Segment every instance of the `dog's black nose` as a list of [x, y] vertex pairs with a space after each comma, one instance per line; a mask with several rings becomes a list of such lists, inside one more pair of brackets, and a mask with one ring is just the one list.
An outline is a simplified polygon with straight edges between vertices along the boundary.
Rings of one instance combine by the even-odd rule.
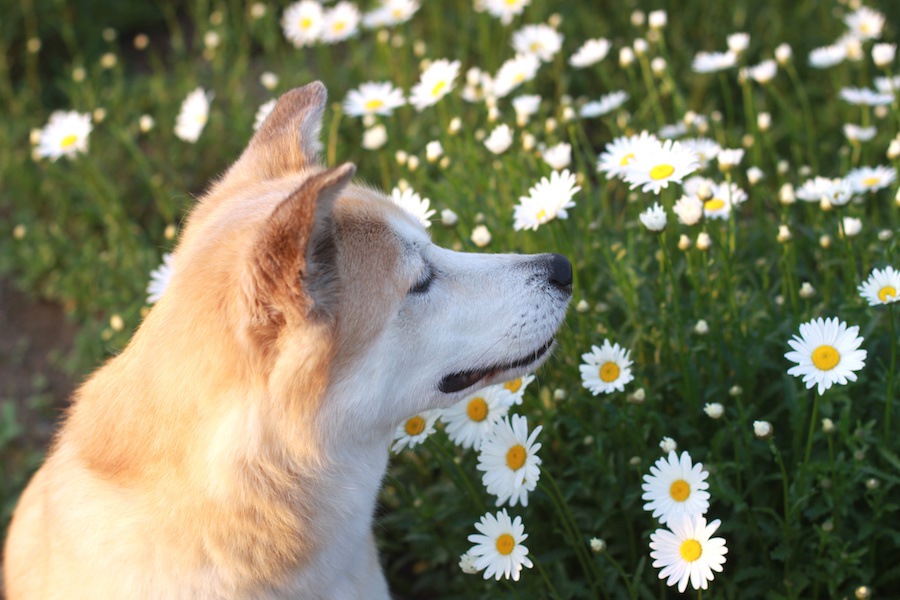
[[573, 280], [573, 275], [571, 262], [564, 256], [557, 254], [550, 254], [548, 260], [549, 272], [548, 277], [551, 284], [558, 288], [570, 293]]

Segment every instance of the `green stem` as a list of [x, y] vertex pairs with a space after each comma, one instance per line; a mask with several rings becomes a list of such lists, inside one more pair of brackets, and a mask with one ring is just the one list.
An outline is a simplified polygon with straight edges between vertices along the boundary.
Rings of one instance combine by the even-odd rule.
[[535, 556], [532, 561], [535, 566], [539, 572], [546, 586], [551, 597], [556, 599], [561, 600], [561, 597], [553, 585], [545, 571]]
[[809, 429], [802, 470], [805, 471], [810, 459], [813, 438], [816, 428], [816, 421], [818, 413], [818, 409], [820, 396], [817, 392], [813, 392], [813, 407], [811, 412]]
[[884, 428], [885, 444], [887, 444], [891, 433], [891, 410], [894, 399], [893, 386], [896, 366], [897, 348], [897, 339], [894, 320], [893, 309], [893, 304], [888, 304], [888, 314], [891, 352], [890, 365], [887, 374], [885, 411], [884, 420]]

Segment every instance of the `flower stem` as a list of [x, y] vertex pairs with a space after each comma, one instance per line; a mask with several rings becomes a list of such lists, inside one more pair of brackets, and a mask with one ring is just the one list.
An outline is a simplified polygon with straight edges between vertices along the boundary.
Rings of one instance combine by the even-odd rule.
[[810, 459], [812, 443], [813, 438], [816, 428], [816, 424], [820, 395], [817, 393], [813, 392], [813, 405], [811, 413], [809, 429], [802, 470], [805, 471]]
[[537, 568], [544, 582], [547, 587], [550, 597], [560, 600], [562, 599], [559, 594], [553, 585], [545, 571], [535, 556], [532, 561]]
[[888, 304], [888, 312], [890, 343], [891, 352], [890, 365], [887, 372], [885, 412], [884, 419], [884, 428], [885, 443], [887, 443], [891, 434], [891, 410], [894, 399], [894, 394], [893, 390], [896, 365], [897, 349], [897, 337], [895, 327], [893, 309], [893, 304]]

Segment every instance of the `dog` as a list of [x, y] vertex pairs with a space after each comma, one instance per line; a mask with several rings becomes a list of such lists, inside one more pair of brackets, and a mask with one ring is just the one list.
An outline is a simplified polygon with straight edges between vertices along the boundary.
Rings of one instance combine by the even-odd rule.
[[455, 252], [435, 246], [420, 223], [380, 192], [353, 182], [354, 165], [322, 166], [316, 153], [326, 98], [326, 88], [318, 81], [284, 94], [236, 162], [205, 192], [189, 215], [175, 252], [171, 282], [124, 350], [94, 373], [78, 390], [46, 460], [24, 492], [14, 514], [5, 550], [7, 600], [292, 598], [331, 599], [390, 598], [372, 532], [372, 519], [395, 428], [404, 420], [427, 409], [447, 408], [482, 386], [512, 379], [536, 368], [550, 353], [572, 293], [572, 266], [562, 255], [492, 255]]

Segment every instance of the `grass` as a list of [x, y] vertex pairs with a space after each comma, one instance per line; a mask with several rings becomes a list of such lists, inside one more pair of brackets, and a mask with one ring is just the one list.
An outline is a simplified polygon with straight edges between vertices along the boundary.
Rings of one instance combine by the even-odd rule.
[[[459, 222], [430, 227], [436, 243], [470, 251], [560, 252], [575, 265], [575, 298], [555, 356], [528, 388], [519, 412], [541, 431], [543, 475], [526, 508], [508, 509], [523, 518], [534, 567], [516, 584], [462, 574], [457, 564], [477, 520], [495, 504], [481, 485], [476, 452], [457, 449], [440, 430], [427, 443], [395, 456], [386, 483], [377, 527], [392, 588], [403, 597], [674, 597], [651, 564], [648, 536], [660, 526], [642, 507], [641, 484], [667, 435], [709, 471], [710, 519], [718, 518], [730, 552], [705, 597], [829, 598], [850, 596], [866, 585], [880, 598], [900, 594], [900, 572], [893, 559], [900, 545], [896, 496], [900, 458], [893, 378], [897, 342], [893, 310], [868, 306], [856, 290], [873, 269], [896, 264], [897, 183], [829, 211], [812, 202], [781, 203], [783, 185], [798, 187], [812, 176], [841, 177], [860, 165], [898, 165], [885, 153], [900, 124], [897, 102], [882, 108], [859, 107], [839, 99], [842, 87], [872, 87], [873, 77], [891, 72], [873, 65], [867, 41], [859, 59], [818, 71], [807, 64], [807, 54], [843, 35], [846, 2], [669, 2], [667, 26], [655, 34], [620, 5], [534, 1], [508, 26], [461, 1], [425, 3], [411, 21], [383, 31], [365, 31], [345, 42], [296, 50], [284, 39], [275, 5], [256, 18], [242, 3], [142, 4], [103, 23], [89, 18], [84, 3], [23, 2], [0, 25], [0, 96], [7, 107], [0, 159], [0, 268], [36, 294], [61, 303], [78, 326], [79, 374], [123, 347], [145, 313], [148, 274], [175, 244], [181, 220], [209, 180], [234, 160], [248, 140], [258, 105], [293, 87], [321, 78], [331, 93], [322, 139], [327, 163], [355, 162], [361, 178], [383, 187], [410, 186], [439, 210], [453, 209]], [[670, 210], [682, 191], [675, 183], [659, 196], [641, 193], [596, 171], [597, 156], [616, 137], [692, 121], [687, 138], [701, 134], [726, 148], [745, 148], [742, 163], [726, 175], [713, 162], [698, 173], [740, 186], [750, 197], [728, 218], [684, 227]], [[465, 69], [476, 66], [492, 74], [514, 53], [508, 40], [521, 25], [551, 20], [564, 36], [563, 50], [512, 94], [541, 94], [540, 111], [519, 127], [508, 97], [497, 100], [498, 115], [461, 98]], [[835, 386], [819, 398], [788, 373], [788, 341], [801, 324], [822, 315], [858, 325], [868, 357], [857, 382]], [[421, 59], [460, 59], [463, 68], [456, 89], [431, 109], [404, 107], [377, 121], [386, 127], [387, 143], [377, 151], [362, 149], [364, 122], [342, 114], [342, 99], [363, 81], [390, 81], [407, 92], [416, 83]], [[567, 220], [555, 219], [532, 231], [513, 231], [513, 206], [550, 170], [538, 148], [568, 142], [580, 187]], [[88, 152], [71, 159], [35, 160], [29, 137], [57, 109], [93, 113]], [[713, 75], [692, 72], [695, 53], [725, 49], [727, 33], [751, 34], [739, 65], [756, 65], [786, 42], [794, 53], [768, 84], [739, 80], [737, 67]], [[635, 378], [623, 391], [594, 397], [581, 384], [581, 355], [607, 338], [630, 350]], [[7, 471], [0, 501], [7, 512], [37, 461], [23, 458], [17, 443], [25, 438], [14, 402], [0, 405], [0, 460]], [[172, 131], [182, 99], [198, 85], [214, 93], [207, 125], [195, 145], [177, 139]], [[588, 69], [575, 70], [565, 60], [588, 38], [604, 36], [613, 43], [609, 57]], [[584, 102], [616, 89], [630, 94], [623, 107], [601, 118], [567, 119]], [[637, 216], [656, 201], [670, 209], [662, 235], [647, 233]], [[512, 148], [496, 157], [481, 142], [501, 122], [515, 130]], [[845, 123], [875, 125], [874, 140], [850, 143], [841, 130]], [[619, 50], [647, 39], [647, 51], [628, 67], [618, 64]], [[486, 225], [493, 239], [483, 251], [469, 237], [477, 224]], [[751, 424], [759, 419], [773, 423], [774, 437], [758, 440]], [[426, 161], [426, 143], [440, 140], [446, 160]], [[859, 235], [843, 235], [844, 216], [861, 219]], [[724, 416], [712, 420], [702, 409], [713, 401], [723, 404]], [[887, 22], [881, 40], [896, 42], [896, 23]], [[274, 90], [259, 82], [265, 71], [278, 75]], [[606, 541], [604, 553], [589, 551], [593, 536]], [[713, 243], [705, 252], [695, 243], [702, 231]], [[779, 225], [788, 225], [791, 240], [778, 243]], [[156, 126], [143, 132], [140, 116], [151, 115]], [[209, 31], [219, 34], [216, 48], [205, 45]], [[762, 180], [748, 180], [750, 166], [761, 169]], [[760, 113], [771, 115], [771, 127], [759, 127]], [[134, 47], [138, 34], [147, 34], [147, 48]], [[447, 132], [453, 118], [461, 119], [458, 133]], [[528, 134], [539, 144], [524, 150]], [[652, 59], [666, 60], [654, 74]], [[888, 13], [890, 2], [871, 4]]]

